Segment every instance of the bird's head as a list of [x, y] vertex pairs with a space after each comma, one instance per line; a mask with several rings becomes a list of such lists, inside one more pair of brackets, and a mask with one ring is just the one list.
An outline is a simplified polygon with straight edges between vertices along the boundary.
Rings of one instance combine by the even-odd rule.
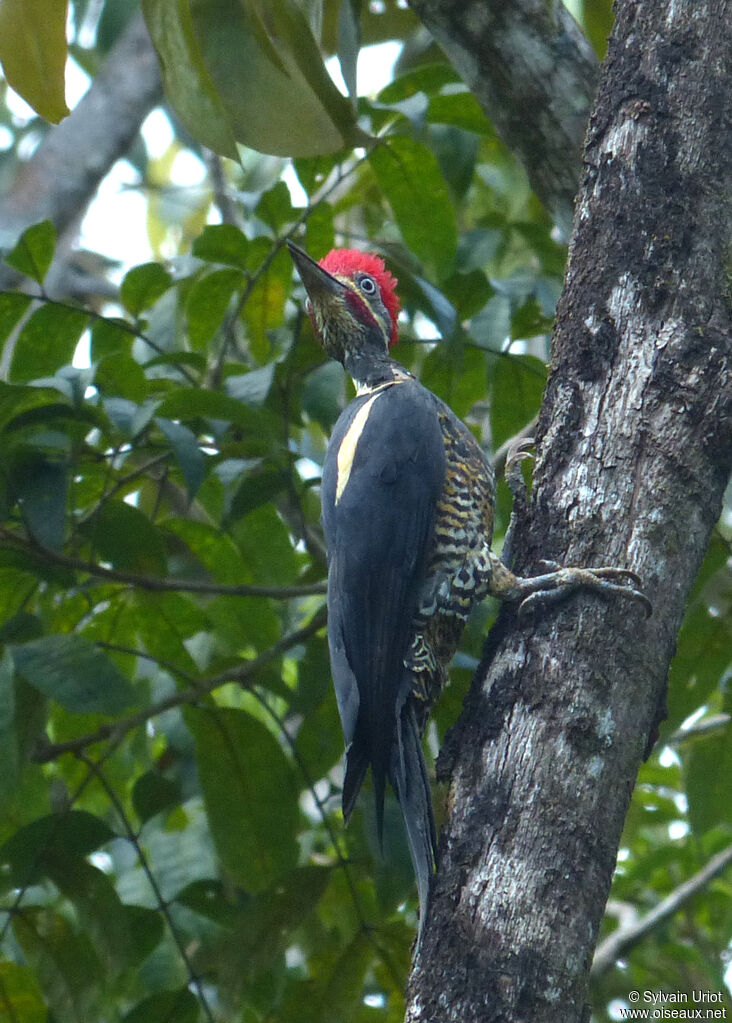
[[385, 269], [384, 261], [377, 255], [350, 249], [333, 249], [319, 264], [288, 240], [289, 251], [308, 294], [308, 309], [316, 334], [328, 355], [344, 364], [354, 360], [382, 360], [387, 357], [389, 348], [397, 342], [397, 317], [401, 306], [395, 290], [398, 281]]

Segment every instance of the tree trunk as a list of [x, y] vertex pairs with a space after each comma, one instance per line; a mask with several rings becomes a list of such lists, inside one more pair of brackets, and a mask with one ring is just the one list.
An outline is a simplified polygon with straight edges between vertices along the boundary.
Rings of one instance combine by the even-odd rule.
[[463, 711], [446, 744], [440, 769], [449, 776], [448, 815], [441, 841], [441, 861], [421, 952], [409, 983], [407, 1021], [474, 1023], [568, 1023], [584, 1019], [588, 973], [636, 773], [663, 714], [666, 679], [688, 593], [718, 517], [732, 454], [730, 385], [731, 296], [724, 269], [730, 253], [732, 120], [732, 2], [728, 0], [617, 0], [617, 19], [589, 131], [566, 282], [558, 313], [551, 370], [542, 410], [531, 506], [516, 535], [517, 571], [537, 573], [541, 557], [569, 564], [629, 566], [639, 573], [655, 609], [651, 619], [627, 600], [579, 594], [519, 625], [512, 610], [502, 611]]
[[410, 6], [432, 33], [480, 103], [506, 145], [522, 163], [537, 196], [549, 210], [566, 239], [569, 235], [573, 213], [573, 204], [581, 176], [582, 141], [597, 83], [597, 58], [562, 0], [439, 0], [410, 0]]

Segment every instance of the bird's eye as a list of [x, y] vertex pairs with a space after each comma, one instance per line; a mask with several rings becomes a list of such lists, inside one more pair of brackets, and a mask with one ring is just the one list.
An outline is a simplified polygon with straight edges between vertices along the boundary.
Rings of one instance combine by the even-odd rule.
[[358, 282], [360, 288], [364, 294], [371, 295], [376, 292], [376, 283], [370, 276], [362, 276]]

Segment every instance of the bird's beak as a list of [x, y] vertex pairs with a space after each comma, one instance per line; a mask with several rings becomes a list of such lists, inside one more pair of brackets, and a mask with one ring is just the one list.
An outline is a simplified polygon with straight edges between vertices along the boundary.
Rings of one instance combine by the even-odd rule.
[[340, 295], [346, 290], [343, 284], [322, 268], [305, 252], [288, 239], [287, 244], [295, 266], [310, 299], [313, 304], [327, 296]]

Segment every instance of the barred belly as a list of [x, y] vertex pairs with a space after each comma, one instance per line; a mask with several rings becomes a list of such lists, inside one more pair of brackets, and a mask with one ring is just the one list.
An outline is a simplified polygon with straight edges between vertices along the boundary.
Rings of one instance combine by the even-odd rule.
[[433, 549], [417, 615], [413, 627], [413, 639], [405, 662], [413, 677], [412, 691], [420, 732], [425, 726], [430, 712], [447, 680], [447, 671], [473, 605], [485, 596], [491, 569], [490, 545], [492, 538], [495, 487], [492, 467], [468, 429], [447, 410], [439, 412], [446, 454], [446, 475], [444, 488], [437, 505]]

